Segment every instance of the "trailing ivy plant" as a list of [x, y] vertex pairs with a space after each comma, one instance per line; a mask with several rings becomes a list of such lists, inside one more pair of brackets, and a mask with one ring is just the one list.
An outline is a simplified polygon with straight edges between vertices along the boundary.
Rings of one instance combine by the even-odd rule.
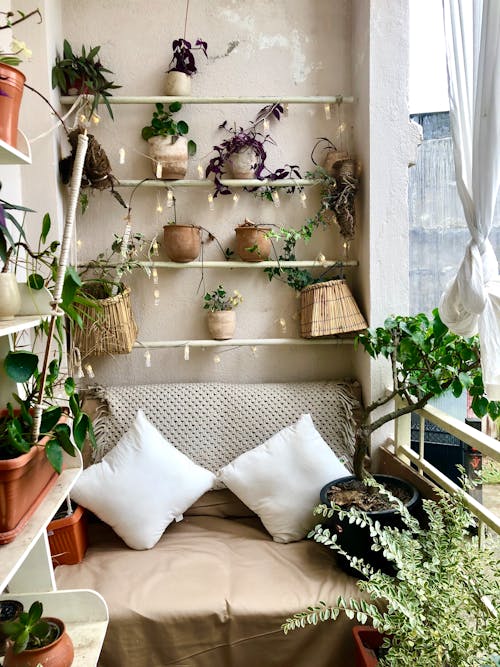
[[318, 523], [308, 536], [346, 558], [362, 578], [356, 583], [362, 594], [359, 599], [346, 599], [341, 595], [332, 604], [323, 601], [287, 619], [282, 628], [286, 632], [323, 621], [335, 621], [342, 613], [364, 625], [369, 621], [384, 635], [383, 654], [379, 661], [381, 667], [478, 667], [496, 664], [500, 650], [500, 561], [492, 550], [481, 549], [478, 540], [471, 532], [475, 525], [474, 518], [465, 505], [463, 491], [451, 495], [439, 490], [437, 500], [423, 500], [427, 523], [424, 528], [410, 514], [402, 502], [392, 496], [371, 478], [365, 483], [378, 488], [379, 492], [389, 497], [404, 521], [404, 529], [382, 527], [366, 513], [354, 508], [344, 512], [340, 507], [328, 508], [325, 504], [315, 508], [315, 514], [323, 518], [332, 516], [334, 512], [356, 524], [368, 527], [373, 541], [372, 550], [383, 551], [386, 558], [394, 564], [397, 576], [391, 576], [373, 568], [362, 559], [353, 557], [344, 551], [337, 542], [337, 536]]

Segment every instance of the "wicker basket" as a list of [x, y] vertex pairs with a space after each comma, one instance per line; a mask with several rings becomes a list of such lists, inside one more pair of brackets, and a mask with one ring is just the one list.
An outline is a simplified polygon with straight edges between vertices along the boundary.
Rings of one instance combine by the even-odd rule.
[[308, 286], [301, 291], [301, 338], [311, 338], [359, 331], [366, 328], [367, 324], [357, 305], [345, 280], [338, 279]]
[[75, 328], [73, 343], [80, 351], [82, 358], [89, 355], [96, 356], [108, 354], [125, 354], [130, 353], [137, 336], [138, 328], [134, 318], [131, 306], [130, 287], [125, 287], [122, 292], [114, 296], [98, 300], [99, 307], [85, 306], [78, 307], [83, 320], [83, 328]]

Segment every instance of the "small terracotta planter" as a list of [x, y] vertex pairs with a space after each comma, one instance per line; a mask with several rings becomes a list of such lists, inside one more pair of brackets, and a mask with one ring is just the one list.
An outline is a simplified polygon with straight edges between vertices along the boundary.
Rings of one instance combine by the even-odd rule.
[[382, 644], [384, 637], [376, 629], [370, 626], [354, 626], [352, 630], [355, 646], [355, 667], [376, 667], [379, 663], [376, 653], [376, 651]]
[[14, 653], [10, 644], [7, 649], [3, 663], [4, 667], [37, 667], [40, 665], [43, 667], [71, 667], [74, 657], [74, 650], [72, 641], [66, 631], [64, 623], [60, 619], [49, 617], [43, 617], [43, 620], [55, 624], [59, 628], [60, 634], [56, 640], [44, 647], [35, 649], [29, 649], [17, 654]]
[[171, 71], [167, 73], [165, 83], [165, 96], [191, 96], [191, 77], [183, 72], [175, 71]]
[[209, 332], [213, 339], [218, 340], [227, 340], [232, 338], [234, 334], [236, 326], [236, 314], [234, 310], [222, 311], [208, 312], [208, 317], [207, 319]]
[[19, 70], [6, 64], [0, 64], [0, 106], [0, 139], [13, 147], [17, 148], [18, 121], [20, 106], [24, 87], [25, 77], [23, 73]]
[[236, 153], [234, 153], [228, 158], [227, 162], [230, 168], [233, 178], [238, 179], [253, 179], [255, 175], [255, 170], [257, 166], [258, 160], [256, 153], [251, 147], [243, 149]]
[[[15, 274], [7, 272], [5, 273], [0, 273], [0, 320], [11, 320], [18, 314], [21, 308], [21, 296]], [[2, 98], [0, 96], [0, 104]]]
[[148, 139], [149, 149], [149, 154], [153, 162], [153, 172], [157, 178], [165, 180], [172, 180], [183, 179], [187, 173], [188, 155], [188, 145], [186, 137], [182, 136], [172, 136], [154, 136]]
[[271, 241], [266, 235], [270, 228], [255, 226], [244, 225], [235, 228], [236, 240], [236, 251], [242, 261], [251, 262], [260, 262], [268, 259], [272, 248]]
[[58, 565], [71, 565], [79, 563], [83, 560], [88, 544], [86, 512], [83, 507], [77, 505], [71, 515], [53, 519], [49, 524], [47, 528], [47, 534], [54, 567]]
[[196, 260], [200, 253], [201, 249], [201, 232], [200, 228], [192, 225], [182, 225], [174, 224], [164, 226], [164, 245], [165, 251], [170, 260], [175, 262], [184, 263]]

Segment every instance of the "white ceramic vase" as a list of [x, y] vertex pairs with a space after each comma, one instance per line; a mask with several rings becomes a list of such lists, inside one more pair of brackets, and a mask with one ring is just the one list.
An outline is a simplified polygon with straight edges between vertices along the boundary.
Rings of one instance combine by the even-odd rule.
[[191, 77], [183, 72], [175, 71], [167, 72], [165, 83], [165, 95], [170, 96], [191, 96]]
[[149, 153], [153, 162], [153, 172], [157, 178], [169, 180], [183, 179], [187, 173], [188, 155], [188, 143], [186, 137], [182, 136], [172, 136], [154, 136], [148, 139], [149, 149]]
[[18, 314], [21, 306], [21, 298], [18, 285], [15, 274], [11, 273], [0, 273], [0, 320], [11, 320]]

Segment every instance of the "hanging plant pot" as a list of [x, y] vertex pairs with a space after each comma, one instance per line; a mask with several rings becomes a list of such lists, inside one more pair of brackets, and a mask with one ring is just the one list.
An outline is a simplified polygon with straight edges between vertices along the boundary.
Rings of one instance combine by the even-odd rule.
[[345, 280], [338, 279], [310, 285], [301, 290], [301, 306], [300, 317], [301, 337], [310, 338], [354, 332], [366, 329], [367, 324]]
[[383, 642], [384, 636], [371, 626], [354, 626], [352, 630], [355, 646], [355, 667], [376, 667], [379, 663], [377, 656], [377, 652]]
[[244, 224], [235, 228], [236, 242], [236, 251], [242, 261], [251, 262], [260, 262], [268, 259], [272, 248], [271, 241], [266, 235], [271, 228], [258, 226], [251, 224]]
[[339, 151], [335, 148], [330, 148], [325, 150], [325, 155], [323, 163], [323, 167], [328, 175], [333, 175], [334, 166], [340, 161], [344, 160], [348, 158], [347, 152]]
[[164, 247], [167, 255], [171, 261], [182, 263], [186, 263], [197, 259], [201, 250], [201, 232], [200, 228], [192, 225], [183, 225], [174, 224], [164, 226]]
[[176, 71], [171, 71], [167, 73], [165, 83], [165, 96], [191, 96], [191, 77], [184, 72]]
[[77, 307], [83, 321], [83, 329], [75, 326], [73, 334], [73, 346], [79, 349], [82, 357], [90, 355], [97, 356], [130, 353], [137, 336], [138, 328], [134, 318], [131, 303], [131, 289], [122, 285], [117, 295], [101, 298], [96, 291], [100, 288], [98, 283], [94, 284], [85, 285], [85, 291], [87, 295], [96, 300], [96, 306], [87, 305]]
[[21, 71], [15, 68], [5, 64], [0, 64], [0, 139], [17, 149], [18, 120], [21, 101], [24, 87], [25, 77]]
[[40, 648], [27, 649], [17, 654], [15, 654], [9, 642], [6, 652], [3, 665], [7, 667], [71, 667], [74, 659], [74, 650], [72, 641], [66, 631], [65, 626], [62, 620], [51, 617], [42, 617], [49, 624], [51, 632], [56, 638], [50, 643]]
[[238, 179], [253, 179], [255, 175], [255, 171], [258, 163], [258, 158], [256, 152], [250, 147], [246, 147], [237, 152], [231, 154], [227, 161], [233, 178]]
[[18, 314], [21, 308], [21, 298], [18, 284], [14, 273], [10, 273], [0, 273], [0, 320], [11, 320]]
[[170, 136], [154, 136], [148, 139], [149, 149], [149, 154], [153, 161], [153, 172], [158, 179], [171, 180], [183, 179], [187, 173], [188, 155], [188, 143], [186, 137], [174, 135]]
[[234, 334], [236, 326], [236, 314], [234, 310], [222, 311], [208, 312], [207, 320], [209, 332], [213, 339], [218, 340], [227, 340], [232, 338]]

